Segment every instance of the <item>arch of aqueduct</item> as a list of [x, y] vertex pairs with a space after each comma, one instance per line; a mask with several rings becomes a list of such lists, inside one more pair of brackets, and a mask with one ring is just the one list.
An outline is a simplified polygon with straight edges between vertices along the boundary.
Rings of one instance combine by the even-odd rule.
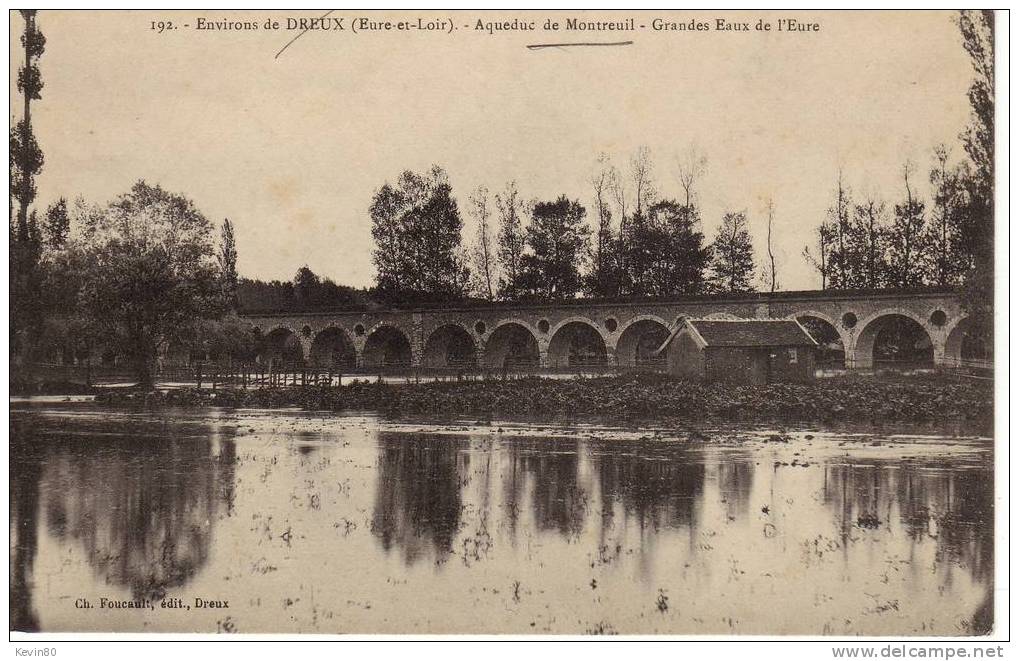
[[446, 367], [457, 355], [467, 355], [481, 367], [501, 367], [505, 357], [525, 343], [532, 348], [538, 368], [560, 366], [578, 337], [587, 344], [602, 343], [606, 364], [626, 367], [636, 360], [637, 346], [648, 338], [655, 341], [671, 332], [682, 318], [728, 317], [739, 318], [814, 318], [829, 323], [842, 340], [847, 368], [872, 368], [874, 340], [883, 322], [898, 315], [913, 320], [927, 333], [932, 346], [935, 365], [958, 364], [967, 319], [958, 295], [950, 291], [918, 290], [883, 290], [866, 292], [833, 292], [829, 291], [761, 293], [721, 297], [694, 297], [652, 301], [606, 302], [580, 300], [549, 304], [500, 303], [429, 309], [373, 311], [347, 311], [277, 314], [248, 314], [243, 317], [267, 337], [295, 337], [306, 362], [314, 363], [325, 345], [347, 352], [351, 365], [367, 367], [388, 361], [423, 367]]

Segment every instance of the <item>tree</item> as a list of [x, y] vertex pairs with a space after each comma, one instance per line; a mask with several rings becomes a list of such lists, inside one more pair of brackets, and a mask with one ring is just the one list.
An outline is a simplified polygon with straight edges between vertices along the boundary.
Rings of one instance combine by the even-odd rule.
[[[300, 269], [292, 281], [264, 281], [245, 278], [241, 278], [238, 283], [238, 309], [247, 312], [285, 312], [349, 308], [364, 309], [374, 304], [366, 290], [337, 284], [328, 278], [321, 278], [305, 267], [308, 273], [302, 273]], [[294, 281], [301, 281], [303, 290], [299, 299], [295, 289]]]
[[609, 167], [605, 177], [606, 189], [618, 208], [619, 226], [615, 250], [615, 292], [641, 296], [662, 296], [700, 292], [703, 288], [703, 272], [709, 256], [698, 228], [699, 214], [694, 203], [693, 184], [704, 172], [706, 161], [691, 148], [692, 160], [687, 164], [679, 160], [681, 183], [686, 182], [687, 205], [671, 200], [659, 200], [654, 180], [653, 166], [648, 148], [642, 145], [630, 159], [629, 181], [633, 189], [632, 213], [628, 185], [616, 169]]
[[463, 298], [469, 285], [469, 272], [461, 247], [463, 223], [450, 185], [445, 180], [445, 173], [441, 173], [441, 182], [434, 189], [421, 207], [420, 213], [410, 216], [417, 221], [411, 224], [414, 230], [411, 237], [418, 237], [422, 248], [418, 262], [422, 277], [419, 289], [442, 300], [454, 300]]
[[640, 146], [630, 160], [631, 177], [634, 188], [635, 213], [641, 213], [652, 205], [657, 195], [654, 183], [653, 165], [648, 146]]
[[902, 168], [902, 173], [907, 199], [894, 207], [894, 220], [889, 232], [889, 258], [890, 284], [900, 287], [913, 287], [925, 284], [925, 243], [927, 235], [925, 228], [924, 203], [915, 197], [910, 182], [910, 178], [915, 166], [907, 161]]
[[626, 264], [624, 292], [638, 296], [664, 296], [700, 293], [704, 288], [704, 271], [710, 256], [710, 250], [703, 245], [703, 234], [698, 230], [699, 218], [695, 208], [685, 206], [673, 200], [662, 200], [649, 207], [646, 213], [633, 213], [622, 241]]
[[475, 240], [471, 256], [474, 267], [473, 271], [476, 281], [476, 289], [486, 300], [494, 300], [498, 282], [496, 252], [489, 223], [491, 213], [488, 200], [488, 189], [481, 185], [469, 198], [470, 206], [470, 212], [475, 221]]
[[668, 250], [666, 243], [669, 239], [667, 231], [651, 214], [636, 211], [630, 215], [621, 231], [619, 240], [620, 260], [623, 267], [622, 292], [632, 296], [652, 296], [657, 294], [657, 283], [664, 281], [667, 277], [662, 271], [666, 264]]
[[618, 241], [612, 226], [612, 212], [609, 205], [610, 188], [613, 175], [613, 169], [604, 153], [598, 160], [599, 167], [590, 180], [594, 194], [596, 219], [595, 237], [591, 253], [591, 268], [586, 279], [586, 290], [595, 297], [606, 297], [617, 296], [620, 292], [620, 283], [617, 252]]
[[993, 263], [994, 249], [994, 159], [995, 153], [994, 132], [994, 13], [990, 10], [965, 10], [960, 13], [958, 22], [965, 49], [970, 56], [974, 74], [968, 93], [972, 112], [969, 125], [961, 136], [964, 148], [969, 158], [969, 167], [960, 181], [967, 191], [968, 203], [961, 230], [963, 245], [973, 260], [975, 267], [987, 269]]
[[686, 183], [687, 205], [671, 200], [659, 200], [654, 180], [654, 170], [649, 149], [642, 145], [630, 159], [629, 180], [633, 195], [631, 204], [630, 191], [624, 178], [613, 166], [604, 167], [595, 182], [598, 207], [610, 220], [608, 198], [615, 203], [619, 224], [613, 251], [604, 251], [599, 266], [603, 275], [610, 274], [611, 293], [644, 296], [662, 296], [700, 292], [703, 288], [703, 273], [708, 257], [702, 235], [697, 228], [699, 215], [694, 203], [693, 184], [704, 172], [706, 161], [693, 148], [690, 163], [679, 161], [681, 183]]
[[463, 222], [446, 173], [439, 166], [435, 166], [424, 176], [405, 170], [394, 187], [386, 183], [374, 194], [370, 210], [375, 248], [372, 256], [376, 267], [376, 286], [381, 295], [389, 301], [403, 300], [408, 296], [422, 296], [431, 300], [455, 300], [463, 297], [468, 283], [469, 271], [464, 261], [461, 248]]
[[12, 132], [10, 156], [11, 166], [11, 194], [19, 201], [18, 220], [18, 238], [24, 240], [27, 236], [28, 210], [36, 194], [34, 177], [42, 169], [43, 157], [33, 135], [31, 121], [31, 101], [41, 99], [41, 91], [43, 84], [37, 63], [45, 49], [45, 38], [36, 26], [36, 10], [20, 10], [26, 26], [20, 40], [24, 48], [25, 64], [19, 69], [17, 86], [23, 97], [23, 119]]
[[200, 331], [200, 337], [204, 339], [206, 352], [212, 358], [221, 360], [225, 357], [247, 361], [254, 361], [258, 349], [259, 339], [255, 334], [250, 323], [231, 313], [219, 320], [209, 321], [205, 324], [206, 328]]
[[852, 194], [844, 182], [843, 172], [840, 167], [838, 172], [834, 205], [827, 210], [827, 223], [832, 238], [827, 259], [829, 269], [828, 278], [832, 287], [836, 289], [847, 289], [853, 287], [851, 275], [852, 259], [850, 241], [851, 224]]
[[582, 283], [580, 269], [588, 252], [590, 230], [584, 223], [586, 211], [580, 203], [561, 195], [556, 201], [540, 202], [534, 205], [531, 222], [526, 231], [527, 250], [521, 259], [521, 283], [526, 293], [549, 300], [574, 298], [581, 289]]
[[[68, 230], [66, 239], [60, 245], [47, 241], [39, 261], [40, 289], [39, 309], [43, 319], [39, 332], [35, 333], [37, 342], [35, 359], [58, 360], [69, 363], [86, 358], [95, 340], [96, 330], [91, 316], [81, 305], [82, 274], [92, 267], [86, 261], [86, 256]], [[79, 204], [69, 211], [68, 226], [81, 227], [84, 207]]]
[[831, 273], [831, 265], [829, 258], [832, 248], [834, 232], [829, 222], [823, 221], [814, 231], [814, 246], [808, 245], [804, 246], [802, 254], [804, 258], [818, 273], [820, 277], [822, 290], [828, 289]]
[[734, 293], [752, 291], [752, 280], [755, 269], [752, 244], [745, 212], [730, 212], [725, 214], [712, 247], [712, 258], [711, 267], [714, 286], [719, 291]]
[[994, 13], [990, 10], [962, 10], [957, 20], [964, 48], [969, 55], [974, 73], [968, 92], [971, 109], [970, 123], [960, 137], [969, 161], [962, 166], [959, 183], [965, 194], [958, 227], [960, 252], [968, 267], [963, 282], [963, 301], [973, 333], [990, 346], [994, 327], [993, 315], [995, 283], [994, 217], [995, 137], [994, 115], [995, 107], [994, 64]]
[[313, 307], [316, 302], [321, 285], [321, 279], [307, 265], [303, 265], [295, 274], [293, 282], [293, 287], [294, 299], [300, 309], [307, 309]]
[[81, 303], [83, 276], [93, 266], [83, 247], [83, 237], [93, 235], [106, 209], [78, 198], [70, 209], [62, 199], [48, 209], [43, 225], [46, 236], [38, 265], [40, 284], [36, 308], [42, 320], [33, 334], [36, 341], [32, 358], [61, 359], [67, 363], [86, 359], [102, 332], [97, 320]]
[[[42, 321], [40, 301], [42, 275], [38, 272], [42, 246], [36, 215], [28, 210], [36, 196], [34, 177], [42, 170], [43, 154], [36, 141], [31, 125], [31, 101], [41, 99], [42, 80], [37, 63], [44, 51], [45, 38], [36, 26], [36, 10], [20, 10], [26, 25], [21, 40], [26, 60], [18, 73], [17, 87], [23, 98], [23, 118], [9, 133], [10, 201], [9, 267], [11, 306], [9, 324], [10, 349], [21, 354], [30, 352], [31, 338], [41, 332]], [[14, 199], [19, 202], [15, 219]], [[35, 333], [27, 332], [33, 328]]]
[[[10, 132], [9, 150], [12, 240], [22, 242], [29, 240], [28, 210], [37, 193], [34, 178], [42, 169], [44, 158], [29, 124], [23, 119]], [[18, 200], [18, 212], [14, 213], [13, 200]]]
[[221, 284], [224, 298], [229, 309], [236, 310], [238, 301], [237, 297], [238, 277], [236, 264], [237, 260], [237, 249], [232, 224], [229, 219], [224, 219], [221, 229], [221, 238], [217, 256], [221, 279]]
[[201, 360], [209, 360], [219, 362], [228, 362], [233, 360], [254, 361], [263, 339], [254, 332], [251, 323], [233, 313], [229, 313], [221, 319], [202, 319], [193, 324], [176, 339], [174, 349], [183, 350]]
[[704, 272], [708, 265], [711, 254], [711, 248], [705, 245], [703, 234], [700, 230], [700, 216], [696, 206], [682, 205], [673, 200], [661, 200], [650, 208], [652, 222], [664, 235], [662, 243], [665, 248], [665, 254], [660, 267], [655, 270], [659, 275], [654, 281], [653, 295], [663, 296], [700, 294], [705, 290]]
[[886, 208], [884, 203], [877, 200], [873, 197], [868, 197], [861, 203], [855, 205], [850, 237], [849, 285], [858, 288], [877, 288], [885, 285], [888, 275], [888, 249], [887, 245], [888, 231], [885, 225]]
[[499, 298], [512, 300], [519, 295], [522, 272], [522, 259], [526, 244], [525, 228], [523, 222], [524, 206], [514, 181], [507, 183], [504, 193], [495, 195], [495, 201], [499, 214], [499, 228], [497, 240], [497, 259], [502, 272], [499, 282]]
[[622, 173], [612, 164], [607, 171], [607, 186], [609, 194], [618, 211], [617, 217], [619, 226], [616, 233], [615, 260], [615, 267], [621, 294], [625, 286], [624, 282], [627, 276], [627, 269], [626, 258], [627, 252], [625, 243], [628, 232], [628, 193]]
[[763, 275], [763, 279], [770, 292], [774, 293], [778, 288], [776, 265], [772, 242], [774, 213], [774, 201], [769, 199], [767, 206], [768, 229], [767, 230], [767, 249], [769, 261], [769, 266]]
[[59, 248], [63, 246], [68, 237], [70, 229], [70, 219], [68, 213], [67, 204], [65, 198], [60, 198], [57, 202], [50, 205], [47, 209], [44, 220], [43, 227], [43, 233], [47, 246], [51, 248]]
[[[883, 287], [889, 280], [890, 267], [888, 261], [891, 231], [886, 227], [884, 203], [871, 196], [864, 198], [860, 203], [855, 202], [841, 170], [838, 174], [833, 203], [814, 235], [815, 245], [804, 247], [803, 256], [820, 274], [822, 288], [849, 289]], [[907, 238], [911, 259], [916, 257], [915, 251], [920, 242]], [[922, 223], [922, 202], [920, 212]], [[892, 284], [898, 283], [893, 277]]]
[[116, 199], [97, 217], [93, 217], [74, 246], [81, 267], [78, 309], [85, 315], [93, 331], [121, 350], [132, 361], [140, 386], [151, 387], [154, 362], [159, 351], [188, 336], [193, 324], [221, 316], [223, 308], [213, 235], [213, 224], [186, 198], [140, 180], [125, 194]]
[[[633, 188], [633, 211], [629, 213], [630, 205], [629, 191], [624, 175], [612, 166], [608, 166], [605, 178], [606, 189], [618, 208], [619, 225], [617, 245], [615, 250], [617, 275], [624, 282], [634, 269], [627, 261], [634, 249], [626, 244], [630, 237], [643, 237], [642, 230], [631, 231], [630, 225], [636, 217], [638, 222], [646, 223], [648, 219], [648, 211], [658, 197], [654, 181], [653, 165], [648, 147], [640, 146], [629, 160], [629, 179]], [[621, 289], [627, 288], [623, 283]]]
[[612, 199], [615, 203], [618, 210], [618, 217], [620, 221], [620, 235], [625, 231], [625, 221], [628, 217], [628, 192], [624, 178], [621, 173], [614, 165], [610, 165], [607, 174], [607, 187]]
[[933, 284], [940, 286], [957, 285], [970, 266], [966, 257], [961, 248], [960, 226], [964, 223], [963, 214], [964, 193], [959, 170], [948, 166], [949, 150], [942, 144], [934, 149], [935, 163], [930, 172], [930, 179], [933, 195], [930, 222], [927, 229], [930, 236], [926, 242], [929, 247], [929, 270]]
[[694, 203], [695, 199], [694, 185], [706, 174], [708, 161], [706, 156], [697, 148], [696, 144], [691, 143], [685, 153], [677, 158], [678, 178], [685, 195], [685, 204], [688, 208]]
[[372, 223], [371, 229], [374, 245], [372, 256], [376, 271], [376, 287], [383, 293], [394, 296], [411, 285], [405, 271], [409, 257], [406, 253], [401, 217], [406, 203], [403, 193], [387, 183], [374, 195], [369, 211]]

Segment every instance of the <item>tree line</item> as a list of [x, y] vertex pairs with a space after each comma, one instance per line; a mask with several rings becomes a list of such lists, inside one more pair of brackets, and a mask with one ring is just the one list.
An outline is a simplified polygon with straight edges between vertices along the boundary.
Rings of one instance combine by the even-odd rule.
[[846, 182], [843, 171], [838, 172], [832, 195], [832, 204], [827, 210], [826, 215], [812, 233], [812, 241], [803, 248], [803, 255], [816, 271], [823, 289], [869, 289], [889, 287], [958, 286], [975, 266], [974, 253], [966, 235], [966, 219], [970, 211], [970, 203], [964, 187], [966, 172], [964, 164], [950, 165], [950, 151], [943, 144], [932, 150], [932, 162], [928, 175], [932, 193], [928, 201], [918, 193], [916, 165], [909, 160], [901, 166], [902, 198], [890, 202], [873, 195], [856, 195]]
[[[772, 246], [775, 205], [768, 201], [767, 258], [763, 265], [756, 264], [745, 210], [727, 210], [711, 242], [703, 236], [696, 188], [706, 171], [707, 159], [694, 148], [677, 161], [681, 200], [660, 196], [649, 148], [641, 147], [621, 170], [602, 156], [590, 180], [591, 208], [564, 194], [548, 200], [527, 200], [512, 181], [493, 195], [484, 185], [469, 193], [466, 213], [462, 215], [444, 170], [437, 166], [423, 174], [405, 171], [394, 184], [385, 183], [373, 196], [371, 212], [377, 294], [386, 302], [475, 298], [491, 300], [567, 299], [575, 297], [658, 296], [749, 291], [760, 285], [772, 292], [779, 288]], [[931, 192], [928, 200], [920, 193], [922, 177], [916, 164], [908, 160], [900, 169], [901, 196], [892, 201], [854, 192], [839, 169], [830, 204], [802, 252], [819, 276], [821, 288], [841, 290], [935, 286], [963, 288], [970, 314], [985, 333], [990, 329], [993, 304], [993, 213], [994, 149], [993, 12], [962, 11], [956, 22], [975, 73], [970, 88], [971, 120], [960, 136], [966, 157], [955, 160], [947, 145], [935, 146], [925, 176]], [[475, 235], [470, 243], [462, 241], [465, 214]]]
[[[237, 314], [238, 310], [310, 310], [347, 305], [372, 306], [479, 298], [489, 300], [551, 300], [578, 297], [663, 296], [778, 288], [770, 238], [775, 206], [768, 206], [768, 257], [761, 269], [754, 257], [745, 210], [726, 211], [712, 240], [703, 237], [697, 187], [706, 173], [707, 159], [694, 148], [677, 161], [679, 199], [661, 196], [650, 151], [642, 147], [619, 169], [603, 156], [590, 177], [590, 208], [564, 194], [545, 200], [528, 200], [512, 180], [494, 193], [481, 186], [470, 193], [463, 214], [445, 172], [437, 166], [424, 173], [407, 172], [376, 190], [370, 205], [376, 283], [368, 291], [339, 285], [302, 266], [292, 282], [264, 282], [239, 277], [233, 224], [225, 219], [218, 228], [187, 197], [141, 181], [106, 205], [60, 199], [39, 213], [33, 206], [44, 157], [31, 126], [31, 103], [41, 98], [43, 83], [38, 63], [46, 47], [33, 10], [22, 10], [24, 62], [16, 83], [24, 101], [23, 119], [10, 128], [10, 351], [16, 362], [44, 359], [59, 350], [72, 361], [111, 346], [130, 360], [143, 384], [150, 383], [158, 355], [173, 346], [251, 357], [259, 341]], [[994, 235], [993, 13], [965, 10], [957, 21], [975, 72], [969, 95], [973, 115], [961, 138], [967, 158], [954, 162], [947, 148], [935, 148], [927, 175], [933, 192], [928, 201], [919, 196], [917, 168], [909, 162], [902, 167], [902, 196], [890, 202], [855, 193], [839, 172], [829, 208], [804, 253], [818, 271], [825, 289], [931, 285], [957, 286], [985, 338], [992, 327]], [[472, 241], [464, 241], [465, 215], [474, 228]]]
[[49, 208], [39, 236], [38, 257], [31, 265], [32, 278], [39, 283], [33, 299], [22, 302], [39, 321], [30, 326], [12, 327], [12, 352], [25, 361], [49, 361], [57, 357], [65, 363], [89, 360], [98, 364], [104, 351], [112, 351], [128, 362], [142, 384], [151, 383], [157, 357], [170, 347], [192, 347], [219, 343], [226, 352], [246, 343], [247, 326], [234, 315], [237, 297], [236, 252], [230, 221], [223, 221], [217, 241], [216, 227], [186, 198], [140, 180], [131, 189], [106, 205], [98, 205], [79, 200], [70, 205], [62, 199]]
[[360, 308], [371, 307], [374, 303], [371, 293], [367, 290], [338, 284], [328, 278], [317, 275], [305, 264], [297, 270], [292, 280], [276, 280], [266, 281], [248, 278], [240, 278], [237, 284], [237, 309], [246, 312], [300, 312], [336, 308]]
[[[490, 300], [558, 300], [579, 297], [656, 296], [749, 291], [757, 274], [745, 210], [725, 213], [715, 239], [708, 244], [702, 232], [695, 187], [706, 166], [706, 159], [695, 151], [679, 172], [685, 195], [682, 201], [658, 196], [649, 149], [641, 147], [629, 161], [625, 174], [603, 157], [590, 181], [595, 204], [593, 210], [564, 194], [548, 200], [527, 200], [513, 180], [493, 194], [484, 185], [470, 192], [463, 214], [444, 170], [435, 165], [426, 173], [403, 172], [394, 184], [386, 183], [375, 192], [370, 208], [376, 275], [374, 294], [382, 301], [399, 302], [459, 300], [467, 298]], [[473, 241], [464, 241], [465, 215], [473, 227]]]
[[900, 167], [901, 193], [897, 200], [885, 201], [873, 195], [856, 195], [839, 170], [833, 190], [831, 206], [812, 233], [812, 242], [803, 248], [803, 255], [819, 274], [822, 289], [845, 289], [934, 286], [962, 288], [964, 302], [974, 324], [974, 332], [989, 338], [993, 325], [994, 257], [994, 12], [970, 10], [960, 12], [957, 21], [964, 46], [975, 72], [968, 93], [972, 115], [960, 138], [966, 157], [954, 160], [950, 148], [940, 144], [932, 149], [926, 176], [931, 192], [928, 200], [919, 194], [919, 166], [908, 160]]

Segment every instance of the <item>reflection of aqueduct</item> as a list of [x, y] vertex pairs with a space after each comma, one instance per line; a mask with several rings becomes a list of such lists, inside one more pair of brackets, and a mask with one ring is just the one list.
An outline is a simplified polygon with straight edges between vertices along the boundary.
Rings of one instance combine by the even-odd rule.
[[368, 368], [385, 366], [506, 368], [521, 365], [545, 368], [560, 368], [584, 365], [634, 366], [655, 360], [653, 354], [682, 317], [797, 318], [825, 328], [849, 367], [868, 368], [875, 365], [875, 342], [889, 326], [910, 328], [934, 365], [956, 365], [966, 353], [968, 323], [958, 295], [946, 290], [886, 290], [866, 292], [793, 292], [614, 303], [578, 300], [554, 304], [484, 304], [466, 307], [386, 311], [355, 311], [270, 315], [249, 315], [245, 317], [265, 339], [268, 353], [311, 365]]

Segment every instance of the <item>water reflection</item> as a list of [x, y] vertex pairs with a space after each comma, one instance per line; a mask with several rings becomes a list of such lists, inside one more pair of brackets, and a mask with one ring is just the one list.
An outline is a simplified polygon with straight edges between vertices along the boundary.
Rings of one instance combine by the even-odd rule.
[[587, 516], [589, 496], [578, 480], [580, 441], [560, 438], [519, 438], [506, 447], [508, 467], [503, 471], [506, 476], [505, 490], [510, 507], [511, 527], [516, 528], [521, 503], [530, 506], [530, 513], [538, 531], [555, 531], [567, 537], [576, 536], [583, 530]]
[[40, 448], [33, 442], [24, 425], [12, 420], [11, 431], [10, 509], [11, 513], [10, 530], [11, 539], [10, 578], [10, 630], [35, 631], [39, 629], [38, 620], [31, 597], [32, 576], [38, 541], [39, 493], [39, 481], [42, 465]]
[[39, 627], [32, 615], [32, 581], [29, 577], [37, 546], [38, 529], [42, 528], [58, 542], [78, 544], [100, 583], [125, 588], [132, 599], [162, 599], [171, 588], [183, 586], [206, 564], [213, 542], [213, 528], [221, 509], [229, 514], [234, 500], [235, 443], [232, 429], [185, 439], [174, 433], [142, 436], [124, 435], [76, 436], [38, 433], [28, 419], [12, 419], [12, 521], [14, 556], [12, 563], [12, 627], [31, 632]]
[[[248, 631], [328, 631], [331, 616], [360, 631], [444, 631], [832, 633], [973, 633], [991, 626], [993, 599], [993, 482], [989, 459], [962, 461], [912, 451], [875, 459], [865, 445], [807, 449], [793, 444], [695, 445], [649, 438], [596, 438], [583, 434], [528, 436], [472, 431], [433, 433], [379, 430], [377, 421], [349, 427], [337, 421], [255, 413], [243, 424], [210, 418], [187, 424], [154, 419], [48, 421], [21, 412], [11, 420], [11, 628], [28, 631], [62, 626], [101, 630], [109, 625], [67, 605], [79, 592], [58, 589], [68, 557], [80, 557], [92, 583], [80, 587], [82, 594], [105, 594], [112, 587], [135, 599], [159, 598], [184, 588], [257, 606], [230, 614], [248, 619]], [[168, 621], [153, 617], [145, 625], [188, 631], [220, 628], [221, 619]], [[271, 608], [286, 590], [283, 616]], [[778, 597], [789, 602], [785, 611], [769, 607]], [[434, 613], [431, 623], [404, 614]]]
[[616, 505], [621, 506], [623, 517], [637, 521], [641, 529], [656, 532], [662, 527], [687, 528], [694, 525], [697, 500], [702, 495], [705, 478], [705, 465], [702, 457], [696, 457], [684, 447], [649, 448], [650, 452], [642, 452], [632, 443], [603, 443], [594, 444], [590, 449], [597, 467], [602, 507], [601, 524], [610, 529], [618, 513]]
[[420, 436], [412, 438], [397, 434], [381, 433], [378, 438], [379, 449], [376, 496], [371, 528], [385, 550], [399, 549], [407, 563], [411, 564], [431, 551], [440, 563], [453, 551], [453, 542], [460, 526], [462, 476], [469, 466], [469, 456], [463, 451], [465, 442], [443, 437]]
[[750, 511], [750, 497], [754, 476], [754, 461], [736, 456], [730, 461], [717, 463], [719, 487], [726, 507], [726, 515], [729, 520], [746, 518]]
[[986, 597], [974, 614], [970, 624], [974, 632], [987, 632], [993, 621], [993, 526], [993, 480], [984, 479], [971, 470], [961, 471], [944, 461], [898, 462], [871, 460], [848, 463], [843, 460], [834, 460], [825, 466], [824, 499], [834, 516], [846, 547], [854, 532], [862, 528], [890, 530], [900, 528], [914, 542], [933, 540], [936, 545], [936, 570], [946, 581], [950, 581], [952, 568], [961, 568], [975, 580], [988, 584]]

